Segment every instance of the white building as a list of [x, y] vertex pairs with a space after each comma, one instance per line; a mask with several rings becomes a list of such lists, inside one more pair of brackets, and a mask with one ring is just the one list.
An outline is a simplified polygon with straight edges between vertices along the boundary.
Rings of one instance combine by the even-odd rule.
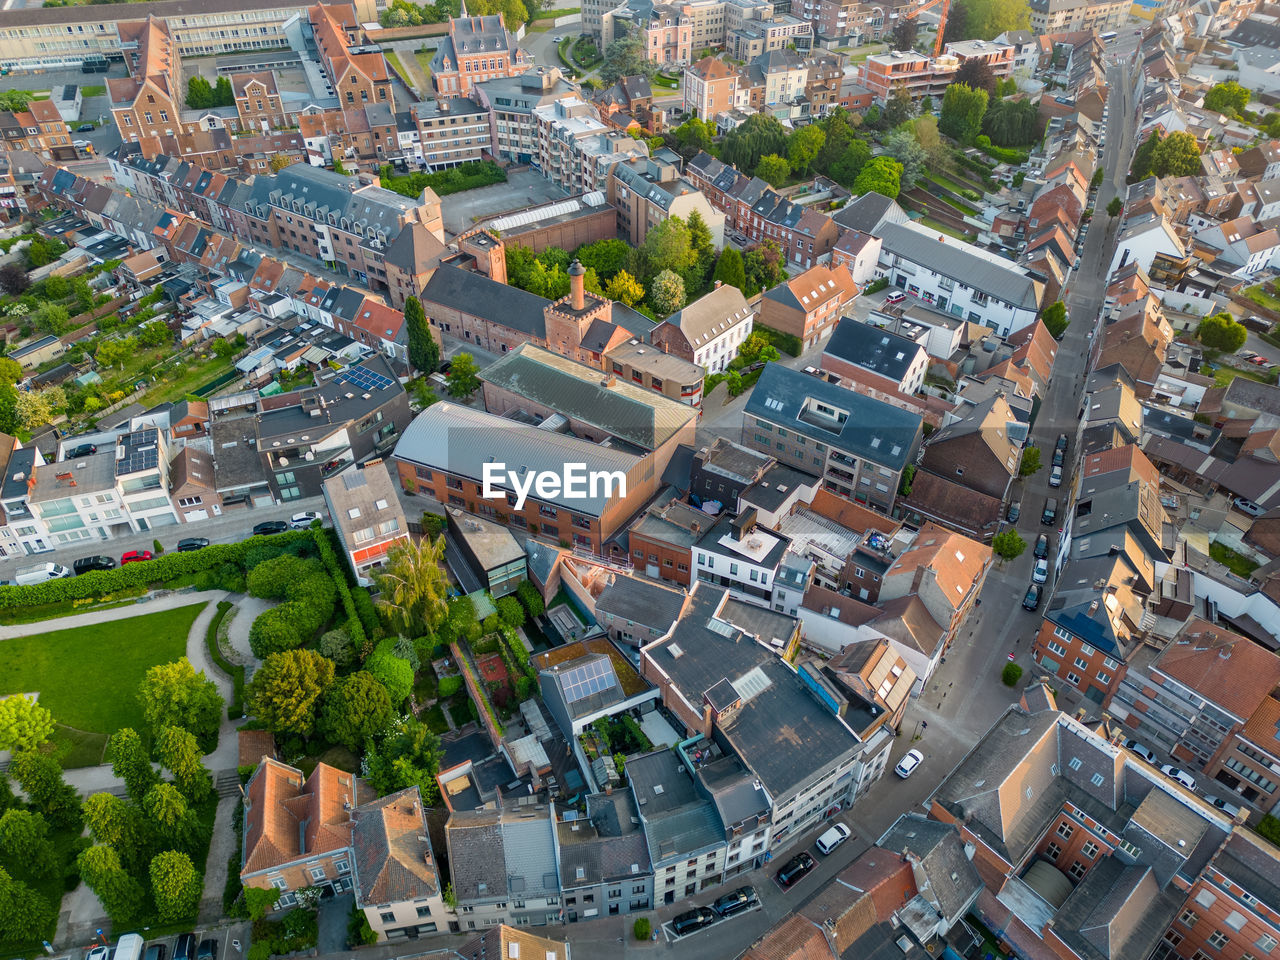
[[669, 317], [652, 330], [650, 340], [659, 349], [690, 361], [706, 369], [708, 374], [722, 373], [736, 356], [739, 348], [753, 330], [755, 314], [740, 290], [732, 285], [721, 285]]
[[1114, 274], [1119, 268], [1131, 262], [1137, 262], [1144, 271], [1148, 271], [1155, 257], [1160, 254], [1180, 258], [1186, 255], [1184, 246], [1167, 219], [1161, 215], [1152, 213], [1127, 223], [1117, 242], [1115, 253], [1107, 274]]

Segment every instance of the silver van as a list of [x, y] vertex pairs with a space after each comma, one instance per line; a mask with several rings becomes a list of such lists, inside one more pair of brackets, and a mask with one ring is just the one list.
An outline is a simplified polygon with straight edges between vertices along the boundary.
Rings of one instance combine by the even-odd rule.
[[73, 576], [72, 570], [59, 564], [51, 562], [45, 562], [30, 565], [18, 569], [14, 578], [15, 584], [21, 586], [34, 585], [54, 579]]
[[816, 839], [815, 846], [822, 855], [828, 855], [833, 851], [851, 835], [849, 828], [843, 824], [837, 823]]

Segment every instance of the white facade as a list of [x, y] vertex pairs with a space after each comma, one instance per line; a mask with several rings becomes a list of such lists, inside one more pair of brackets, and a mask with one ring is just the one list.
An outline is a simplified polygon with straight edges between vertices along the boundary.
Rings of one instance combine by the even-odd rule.
[[705, 368], [708, 374], [722, 373], [726, 370], [730, 361], [736, 356], [739, 348], [753, 330], [754, 314], [749, 314], [746, 319], [735, 325], [727, 326], [724, 331], [695, 350], [694, 355], [694, 363]]

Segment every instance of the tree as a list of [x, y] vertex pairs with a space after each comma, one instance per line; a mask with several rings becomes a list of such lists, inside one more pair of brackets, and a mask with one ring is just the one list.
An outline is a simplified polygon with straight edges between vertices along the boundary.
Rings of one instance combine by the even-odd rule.
[[990, 102], [982, 121], [982, 130], [996, 146], [1017, 147], [1030, 145], [1039, 139], [1043, 129], [1035, 102], [1025, 100], [996, 100]]
[[649, 276], [668, 270], [682, 274], [692, 266], [696, 259], [691, 232], [683, 219], [678, 216], [671, 216], [647, 231], [641, 250]]
[[1032, 475], [1037, 472], [1041, 467], [1041, 457], [1039, 448], [1034, 446], [1029, 446], [1024, 448], [1019, 471], [1019, 476], [1024, 477]]
[[513, 629], [520, 627], [525, 623], [526, 618], [524, 610], [517, 599], [513, 596], [505, 596], [496, 601], [498, 615], [503, 624]]
[[53, 906], [27, 884], [16, 880], [4, 869], [0, 867], [0, 932], [6, 941], [31, 941], [42, 939], [46, 934], [53, 918]]
[[632, 275], [625, 270], [620, 270], [608, 283], [606, 289], [606, 296], [612, 300], [620, 301], [629, 307], [633, 307], [645, 297], [645, 289]]
[[871, 157], [870, 148], [866, 142], [860, 139], [853, 139], [848, 145], [845, 151], [832, 165], [829, 171], [830, 176], [838, 183], [848, 188], [852, 188], [860, 173]]
[[917, 18], [906, 18], [900, 17], [891, 31], [891, 49], [898, 51], [908, 51], [913, 50], [919, 28], [919, 24]]
[[1199, 147], [1195, 136], [1185, 131], [1175, 131], [1162, 140], [1154, 149], [1151, 159], [1151, 172], [1158, 177], [1180, 177], [1197, 175], [1201, 169]]
[[[269, 730], [281, 734], [309, 737], [314, 730], [320, 702], [334, 680], [336, 664], [325, 656], [310, 650], [295, 649], [271, 654], [254, 674], [247, 693], [246, 704], [250, 713]], [[349, 649], [350, 638], [344, 638]]]
[[507, 30], [514, 32], [529, 20], [529, 9], [522, 0], [473, 0], [467, 4], [468, 13], [473, 16], [501, 15]]
[[656, 313], [662, 317], [669, 316], [683, 307], [686, 301], [685, 285], [680, 275], [670, 270], [663, 270], [655, 276], [649, 287], [649, 297]]
[[453, 358], [449, 371], [446, 376], [446, 389], [449, 394], [456, 399], [467, 399], [480, 388], [480, 381], [478, 375], [478, 368], [472, 355], [464, 352], [458, 354]]
[[690, 238], [690, 243], [694, 258], [690, 268], [684, 275], [687, 289], [701, 290], [705, 285], [716, 259], [716, 250], [711, 232], [699, 210], [695, 209], [690, 212], [686, 222]]
[[197, 742], [190, 732], [182, 728], [172, 726], [161, 729], [155, 740], [155, 750], [163, 766], [174, 774], [176, 785], [190, 802], [199, 802], [212, 791], [210, 776], [202, 761], [202, 755]]
[[738, 250], [732, 247], [726, 246], [719, 258], [712, 279], [726, 285], [734, 286], [741, 290], [745, 290], [746, 280], [742, 255]]
[[686, 159], [692, 158], [699, 152], [703, 151], [710, 152], [713, 144], [713, 127], [697, 117], [691, 117], [682, 124], [670, 131], [677, 144], [677, 151]]
[[388, 620], [393, 630], [402, 635], [414, 637], [437, 632], [449, 612], [447, 601], [449, 587], [444, 565], [445, 539], [441, 536], [398, 544], [389, 551], [385, 564], [377, 574], [379, 591], [378, 608]]
[[235, 100], [233, 89], [229, 77], [225, 75], [220, 75], [217, 79], [213, 89], [214, 106], [219, 107], [234, 106]]
[[1095, 170], [1090, 182], [1090, 188], [1093, 190], [1097, 190], [1103, 183], [1105, 176], [1105, 170], [1102, 166], [1098, 166]]
[[766, 113], [756, 113], [726, 135], [721, 144], [720, 159], [746, 173], [754, 172], [761, 157], [769, 154], [782, 155], [786, 152], [788, 133], [776, 118]]
[[1204, 106], [1206, 110], [1238, 117], [1244, 112], [1251, 97], [1251, 92], [1234, 80], [1230, 80], [1216, 84], [1210, 88], [1204, 99]]
[[167, 325], [162, 320], [156, 320], [148, 323], [143, 326], [138, 337], [139, 342], [142, 346], [156, 348], [172, 341], [172, 334]]
[[610, 238], [579, 247], [573, 254], [588, 271], [594, 269], [599, 277], [607, 283], [628, 266], [632, 253], [631, 247], [622, 240]]
[[992, 99], [997, 95], [998, 81], [990, 66], [984, 59], [977, 57], [964, 57], [952, 81], [954, 83], [962, 83], [974, 90], [985, 90]]
[[891, 199], [896, 199], [901, 189], [901, 177], [903, 166], [898, 161], [886, 156], [879, 156], [873, 158], [865, 165], [854, 183], [852, 190], [856, 195], [861, 196], [872, 191], [876, 192]]
[[26, 794], [30, 802], [54, 828], [65, 828], [78, 826], [80, 819], [80, 800], [76, 790], [64, 781], [60, 765], [50, 754], [29, 750], [14, 753], [9, 770]]
[[1248, 330], [1228, 313], [1220, 312], [1203, 318], [1198, 328], [1196, 336], [1206, 347], [1226, 353], [1233, 353], [1245, 344]]
[[414, 669], [406, 659], [397, 655], [395, 650], [396, 638], [388, 637], [379, 642], [373, 654], [369, 656], [364, 665], [366, 670], [379, 680], [386, 687], [393, 708], [399, 708], [412, 692], [414, 679]]
[[891, 129], [903, 124], [915, 114], [915, 106], [906, 85], [901, 83], [894, 86], [885, 105], [882, 123], [883, 127]]
[[193, 841], [199, 829], [198, 822], [194, 812], [179, 790], [172, 783], [158, 783], [143, 797], [142, 808], [150, 824], [164, 843], [179, 846], [185, 846]]
[[939, 132], [963, 144], [972, 144], [981, 130], [982, 120], [987, 107], [988, 95], [985, 90], [975, 90], [963, 83], [952, 83], [945, 90], [939, 121]]
[[1007, 31], [1028, 29], [1029, 25], [1029, 6], [1022, 0], [959, 0], [951, 5], [944, 41], [971, 39], [991, 40]]
[[244, 887], [242, 896], [250, 919], [254, 921], [262, 920], [266, 915], [267, 911], [274, 908], [282, 893], [278, 888], [268, 888]]
[[25, 868], [35, 877], [45, 877], [50, 875], [58, 865], [55, 849], [48, 837], [48, 824], [40, 814], [21, 809], [8, 809], [0, 818], [0, 855], [13, 866]]
[[112, 847], [99, 844], [89, 847], [80, 853], [77, 862], [81, 879], [92, 889], [115, 924], [128, 925], [139, 917], [145, 904], [145, 893], [141, 885], [123, 869], [117, 851]]
[[1114, 218], [1122, 212], [1123, 208], [1123, 201], [1119, 196], [1115, 196], [1108, 204], [1106, 208], [1109, 217]]
[[124, 362], [132, 358], [137, 352], [137, 345], [136, 338], [130, 337], [107, 339], [99, 343], [95, 354], [95, 358], [99, 364], [108, 367], [119, 366], [122, 370]]
[[302, 558], [292, 554], [283, 554], [257, 563], [248, 573], [246, 579], [246, 589], [251, 596], [263, 599], [281, 599], [286, 596], [291, 585], [302, 580], [321, 568], [316, 561]]
[[623, 76], [651, 76], [655, 68], [648, 59], [642, 35], [637, 31], [615, 40], [605, 49], [602, 63], [599, 72], [599, 77], [604, 84], [611, 85]]
[[296, 648], [302, 644], [303, 638], [293, 620], [293, 604], [286, 603], [268, 609], [259, 615], [250, 626], [249, 637], [251, 650], [256, 657], [264, 659], [273, 653]]
[[926, 95], [921, 99], [919, 107], [919, 113], [923, 116], [930, 115], [933, 110], [933, 101], [931, 96]]
[[153, 733], [166, 726], [177, 726], [188, 730], [198, 737], [216, 738], [225, 704], [214, 682], [208, 678], [203, 671], [196, 672], [187, 657], [173, 663], [151, 667], [147, 672], [137, 694], [145, 719]]
[[822, 127], [816, 124], [809, 124], [795, 130], [789, 137], [787, 155], [791, 168], [803, 175], [808, 175], [812, 164], [825, 143], [826, 135]]
[[90, 795], [83, 804], [84, 821], [96, 843], [108, 845], [117, 852], [125, 864], [137, 866], [144, 861], [147, 838], [145, 826], [138, 807], [126, 802], [113, 794], [100, 792]]
[[367, 758], [368, 780], [380, 797], [413, 786], [418, 786], [424, 804], [431, 806], [439, 799], [435, 777], [444, 754], [440, 739], [423, 723], [411, 716], [397, 720], [391, 733], [380, 742]]
[[850, 113], [842, 107], [836, 107], [820, 124], [824, 132], [824, 143], [813, 163], [814, 169], [829, 176], [831, 165], [843, 155], [850, 142], [857, 139], [854, 126], [861, 123], [861, 117]]
[[170, 850], [158, 854], [151, 862], [149, 870], [153, 896], [161, 922], [173, 922], [195, 916], [202, 892], [202, 879], [187, 854]]
[[320, 728], [331, 741], [345, 746], [352, 751], [360, 750], [365, 741], [386, 729], [392, 718], [391, 701], [386, 687], [370, 673], [363, 670], [335, 681], [324, 700]]
[[890, 134], [885, 138], [884, 145], [888, 155], [902, 164], [901, 183], [909, 186], [914, 185], [923, 172], [928, 156], [925, 150], [911, 133], [899, 130]]
[[0, 700], [0, 750], [35, 750], [53, 734], [54, 721], [50, 711], [39, 705], [37, 701], [22, 694], [15, 694]]
[[23, 293], [30, 285], [27, 271], [21, 266], [15, 263], [9, 263], [0, 268], [0, 291], [11, 296], [17, 296]]
[[39, 390], [22, 391], [18, 394], [16, 406], [16, 415], [22, 426], [32, 431], [37, 427], [52, 421], [66, 407], [66, 395], [62, 387], [55, 386]]
[[1059, 300], [1044, 309], [1041, 314], [1041, 319], [1049, 332], [1055, 339], [1060, 339], [1067, 328], [1069, 322], [1065, 304]]
[[791, 167], [787, 159], [778, 155], [770, 154], [761, 157], [756, 168], [756, 175], [773, 186], [778, 187], [782, 186], [790, 175]]
[[430, 374], [437, 369], [440, 359], [439, 347], [431, 333], [420, 300], [414, 296], [406, 299], [404, 311], [408, 344], [408, 353], [411, 366], [424, 374]]
[[1004, 684], [1009, 687], [1015, 687], [1021, 678], [1023, 673], [1023, 669], [1019, 664], [1012, 662], [1007, 662], [1002, 671], [1001, 677]]
[[1127, 180], [1131, 184], [1144, 180], [1150, 175], [1154, 154], [1162, 139], [1158, 129], [1153, 129], [1148, 136], [1137, 148], [1132, 160]]
[[139, 803], [160, 778], [151, 764], [141, 738], [133, 728], [121, 728], [108, 738], [107, 754], [111, 761], [113, 774], [124, 781], [129, 797]]
[[743, 292], [749, 298], [764, 289], [770, 289], [783, 281], [787, 276], [784, 266], [784, 259], [782, 250], [776, 242], [770, 239], [747, 247], [743, 252], [743, 260], [747, 281], [747, 287]]
[[994, 535], [992, 542], [992, 548], [996, 555], [1003, 560], [1013, 560], [1026, 549], [1026, 543], [1012, 527]]
[[188, 79], [187, 96], [187, 104], [190, 108], [199, 110], [209, 108], [214, 105], [214, 91], [208, 80], [201, 75], [195, 74]]
[[278, 173], [295, 162], [295, 158], [286, 153], [278, 153], [271, 156], [268, 162], [269, 170], [273, 173]]

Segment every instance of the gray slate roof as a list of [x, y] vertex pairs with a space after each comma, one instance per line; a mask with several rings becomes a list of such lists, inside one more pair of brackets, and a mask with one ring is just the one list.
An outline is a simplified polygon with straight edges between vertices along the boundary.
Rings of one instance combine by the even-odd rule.
[[431, 315], [431, 304], [438, 304], [518, 331], [536, 340], [545, 340], [545, 318], [543, 310], [551, 301], [506, 284], [499, 283], [483, 275], [445, 264], [434, 272], [423, 291], [421, 298], [427, 316]]
[[838, 323], [825, 348], [824, 353], [871, 371], [899, 383], [923, 348], [913, 340], [852, 318], [844, 318]]
[[984, 255], [972, 248], [956, 242], [939, 242], [935, 232], [915, 225], [891, 223], [883, 223], [876, 234], [882, 238], [882, 250], [922, 266], [934, 272], [1003, 302], [1025, 309], [1038, 309], [1038, 299], [1036, 287], [1028, 272], [1011, 262], [1000, 262], [992, 255]]

